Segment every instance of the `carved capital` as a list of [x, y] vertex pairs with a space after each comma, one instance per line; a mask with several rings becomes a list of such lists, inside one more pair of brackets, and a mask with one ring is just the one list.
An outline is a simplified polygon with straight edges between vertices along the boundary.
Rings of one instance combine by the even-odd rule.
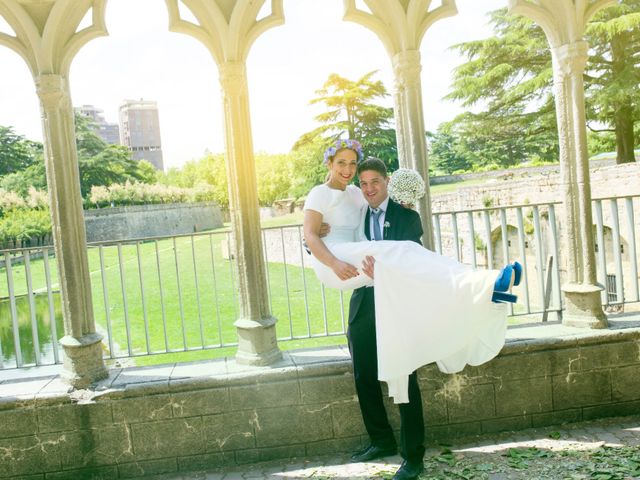
[[392, 59], [395, 78], [397, 88], [405, 87], [421, 83], [420, 82], [421, 66], [421, 61], [420, 52], [417, 50], [407, 50], [396, 53]]
[[223, 92], [228, 95], [239, 95], [245, 91], [247, 87], [247, 83], [246, 64], [243, 62], [226, 62], [219, 65], [219, 79]]
[[66, 79], [62, 75], [52, 74], [48, 74], [44, 75], [41, 75], [36, 78], [36, 90], [39, 98], [45, 111], [59, 108], [62, 103], [67, 99], [69, 95], [67, 83]]
[[583, 74], [588, 57], [588, 44], [584, 41], [580, 41], [569, 44], [565, 44], [551, 49], [554, 68], [554, 76], [557, 81], [564, 81], [565, 78]]

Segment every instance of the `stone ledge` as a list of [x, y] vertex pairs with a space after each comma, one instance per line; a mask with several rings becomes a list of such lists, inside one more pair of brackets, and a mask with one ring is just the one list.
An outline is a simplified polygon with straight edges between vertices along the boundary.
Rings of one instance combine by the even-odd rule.
[[[90, 390], [69, 390], [50, 368], [42, 370], [0, 372], [0, 419], [6, 428], [0, 429], [0, 451], [9, 452], [0, 464], [0, 478], [33, 475], [60, 478], [70, 474], [127, 478], [147, 472], [185, 471], [273, 459], [352, 450], [367, 440], [359, 412], [348, 348], [342, 346], [284, 352], [281, 362], [267, 367], [243, 366], [228, 358], [193, 363], [111, 369], [109, 377]], [[486, 364], [451, 375], [442, 374], [433, 363], [420, 369], [418, 376], [424, 402], [427, 439], [440, 441], [459, 436], [548, 425], [637, 411], [640, 400], [640, 327], [636, 317], [629, 317], [606, 330], [582, 330], [552, 323], [509, 328], [507, 342], [499, 356]], [[392, 426], [399, 428], [399, 410], [386, 400]], [[35, 449], [48, 451], [48, 455], [28, 455]], [[25, 379], [14, 378], [24, 372]]]
[[[228, 358], [153, 366], [117, 368], [110, 370], [109, 378], [99, 382], [90, 390], [78, 390], [73, 392], [52, 373], [51, 367], [44, 367], [45, 376], [36, 376], [40, 367], [23, 370], [0, 371], [0, 410], [10, 408], [15, 401], [25, 407], [30, 401], [37, 407], [62, 403], [80, 403], [98, 400], [128, 398], [139, 396], [182, 392], [203, 389], [226, 388], [308, 378], [351, 374], [351, 362], [347, 346], [334, 346], [314, 349], [305, 349], [283, 352], [283, 359], [273, 365], [257, 367], [237, 364], [232, 358]], [[564, 326], [556, 322], [512, 327], [508, 329], [506, 343], [497, 358], [525, 353], [542, 352], [552, 349], [558, 350], [617, 342], [636, 342], [640, 340], [640, 322], [634, 316], [630, 320], [613, 322], [612, 328], [601, 330], [588, 330]], [[438, 372], [434, 365], [422, 367], [420, 376], [424, 378], [423, 371]], [[479, 367], [467, 367], [464, 371], [487, 368], [493, 361]], [[26, 372], [27, 378], [16, 378], [22, 371]]]

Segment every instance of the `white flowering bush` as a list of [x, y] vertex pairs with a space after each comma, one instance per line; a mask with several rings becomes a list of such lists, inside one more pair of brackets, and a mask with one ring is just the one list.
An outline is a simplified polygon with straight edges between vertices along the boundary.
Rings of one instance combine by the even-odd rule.
[[12, 210], [24, 208], [27, 206], [27, 202], [25, 200], [22, 196], [15, 192], [11, 191], [7, 191], [0, 188], [0, 217], [2, 214], [2, 212], [7, 212]]
[[426, 189], [425, 182], [417, 171], [412, 169], [400, 168], [392, 174], [388, 187], [389, 197], [400, 204], [413, 206], [416, 205], [417, 201], [425, 195]]
[[38, 190], [32, 186], [29, 188], [28, 195], [25, 200], [28, 207], [34, 209], [43, 210], [48, 209], [49, 205], [49, 199], [48, 195], [46, 191]]
[[172, 203], [190, 203], [206, 201], [212, 201], [215, 197], [214, 187], [207, 185], [198, 185], [192, 188], [183, 188], [169, 185], [136, 183], [127, 182], [123, 184], [115, 184], [108, 186], [96, 186], [92, 187], [89, 197], [90, 206], [98, 207], [149, 204]]

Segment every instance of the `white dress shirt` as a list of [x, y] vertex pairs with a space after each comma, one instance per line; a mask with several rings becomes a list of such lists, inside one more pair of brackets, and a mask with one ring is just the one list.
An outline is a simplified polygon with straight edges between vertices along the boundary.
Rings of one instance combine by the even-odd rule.
[[[384, 240], [384, 225], [386, 213], [388, 206], [389, 200], [388, 196], [377, 208], [382, 210], [382, 214], [378, 218], [378, 220], [382, 237]], [[370, 216], [369, 227], [370, 239], [374, 241], [373, 224], [373, 216], [372, 214], [374, 210], [369, 206]]]

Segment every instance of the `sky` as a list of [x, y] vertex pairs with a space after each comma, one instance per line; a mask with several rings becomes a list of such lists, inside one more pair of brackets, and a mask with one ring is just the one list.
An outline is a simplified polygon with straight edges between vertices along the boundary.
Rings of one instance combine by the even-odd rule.
[[[105, 20], [110, 35], [92, 40], [79, 51], [72, 64], [70, 74], [71, 95], [74, 106], [89, 104], [103, 109], [107, 121], [117, 123], [118, 108], [124, 99], [156, 100], [158, 104], [165, 169], [182, 166], [186, 161], [199, 158], [207, 151], [224, 152], [223, 114], [217, 68], [210, 54], [201, 43], [189, 36], [168, 31], [168, 16], [164, 0], [108, 0]], [[342, 0], [284, 0], [285, 24], [266, 31], [253, 44], [247, 63], [252, 131], [254, 150], [285, 154], [302, 134], [319, 126], [313, 117], [322, 112], [322, 106], [308, 103], [332, 72], [353, 80], [377, 69], [376, 79], [382, 80], [389, 92], [393, 90], [391, 60], [376, 35], [361, 25], [342, 20], [343, 4]], [[426, 33], [421, 46], [424, 113], [426, 130], [435, 130], [441, 122], [449, 120], [462, 111], [459, 105], [442, 99], [449, 91], [452, 69], [463, 61], [449, 46], [491, 36], [486, 13], [506, 5], [506, 0], [457, 0], [458, 15], [437, 21]], [[33, 80], [22, 58], [6, 47], [0, 46], [0, 125], [13, 127], [16, 132], [34, 140], [42, 140], [40, 113]], [[392, 107], [392, 96], [380, 102]], [[0, 20], [0, 31], [8, 32], [6, 25]]]

